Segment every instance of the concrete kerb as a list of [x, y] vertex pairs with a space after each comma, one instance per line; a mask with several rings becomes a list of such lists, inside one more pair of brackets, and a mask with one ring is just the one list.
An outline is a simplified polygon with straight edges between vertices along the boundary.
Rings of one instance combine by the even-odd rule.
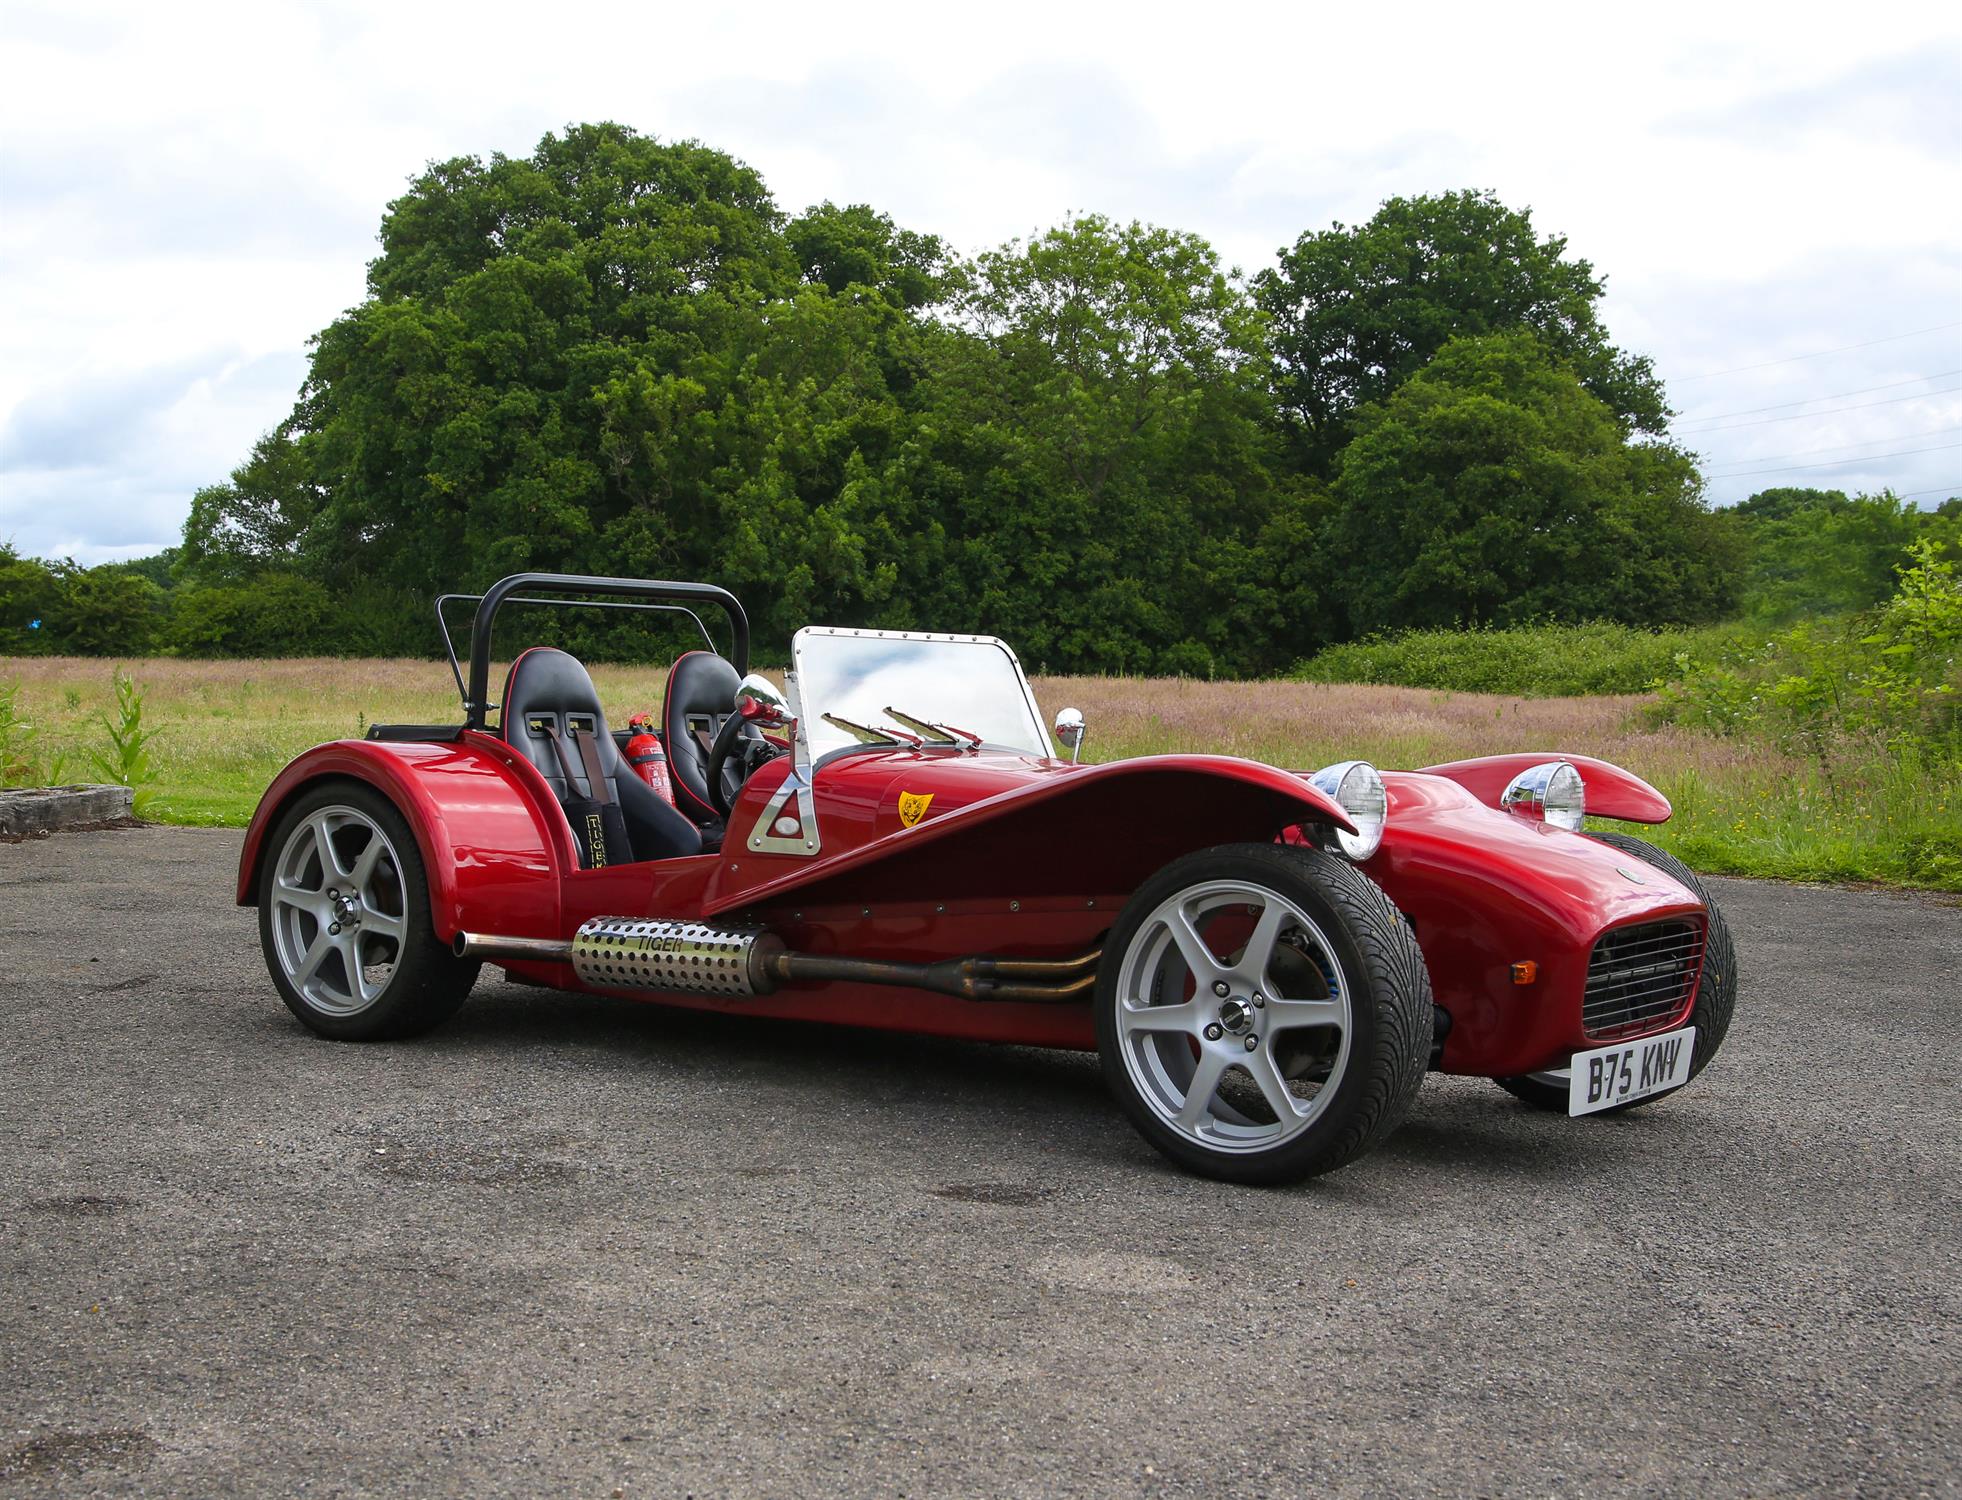
[[125, 785], [78, 785], [0, 790], [0, 838], [17, 839], [82, 828], [97, 828], [131, 821], [133, 816], [133, 790]]

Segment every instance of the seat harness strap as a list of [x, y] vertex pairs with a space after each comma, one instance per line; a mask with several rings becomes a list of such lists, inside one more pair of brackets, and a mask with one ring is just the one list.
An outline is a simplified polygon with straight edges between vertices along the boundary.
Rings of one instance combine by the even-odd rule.
[[604, 806], [615, 801], [612, 782], [602, 773], [596, 738], [582, 727], [574, 725], [570, 731], [584, 765], [593, 800]]
[[[606, 806], [614, 801], [612, 784], [601, 772], [596, 746], [592, 738], [579, 727], [573, 727], [572, 735], [584, 765], [591, 800]], [[546, 717], [540, 725], [549, 739], [566, 781], [568, 794], [577, 793], [578, 783], [565, 747], [564, 740], [553, 719]]]

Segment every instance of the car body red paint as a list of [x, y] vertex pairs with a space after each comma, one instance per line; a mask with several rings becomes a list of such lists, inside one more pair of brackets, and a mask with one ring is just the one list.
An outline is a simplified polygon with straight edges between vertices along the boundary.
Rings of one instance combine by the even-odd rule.
[[[798, 951], [923, 962], [972, 953], [1068, 957], [1096, 946], [1133, 889], [1176, 856], [1221, 843], [1316, 839], [1318, 829], [1351, 826], [1343, 812], [1298, 774], [1228, 757], [1169, 754], [1090, 766], [996, 749], [870, 748], [821, 760], [811, 778], [823, 848], [815, 859], [743, 849], [581, 870], [566, 817], [536, 769], [494, 733], [467, 729], [442, 742], [341, 741], [306, 751], [272, 783], [247, 830], [236, 893], [241, 905], [255, 901], [267, 833], [292, 795], [326, 777], [362, 781], [384, 792], [414, 828], [428, 877], [432, 922], [443, 940], [463, 930], [560, 940], [598, 915], [761, 923]], [[1450, 1027], [1438, 1064], [1445, 1071], [1503, 1077], [1557, 1064], [1586, 1044], [1579, 1003], [1593, 944], [1609, 928], [1704, 912], [1692, 891], [1596, 842], [1493, 806], [1508, 780], [1527, 765], [1562, 757], [1581, 768], [1591, 798], [1603, 786], [1615, 817], [1667, 816], [1667, 801], [1627, 772], [1581, 756], [1526, 755], [1385, 775], [1390, 810], [1382, 847], [1362, 866], [1412, 922]], [[663, 995], [663, 1003], [1029, 1045], [1088, 1048], [1096, 1045], [1088, 1004], [980, 1003], [914, 990], [836, 983], [741, 999]], [[731, 828], [750, 828], [792, 765], [784, 756], [753, 774], [734, 804]], [[510, 960], [511, 973], [547, 987], [582, 988], [563, 963]], [[901, 819], [901, 796], [931, 798], [911, 827]], [[1513, 984], [1512, 964], [1535, 963], [1536, 983]], [[1679, 1025], [1689, 1003], [1647, 1030]]]
[[1557, 752], [1525, 752], [1472, 759], [1425, 768], [1425, 773], [1457, 782], [1480, 801], [1496, 806], [1506, 786], [1520, 773], [1549, 761], [1566, 760], [1580, 772], [1587, 790], [1589, 815], [1655, 825], [1669, 820], [1673, 810], [1667, 798], [1647, 782], [1613, 763], [1582, 755]]

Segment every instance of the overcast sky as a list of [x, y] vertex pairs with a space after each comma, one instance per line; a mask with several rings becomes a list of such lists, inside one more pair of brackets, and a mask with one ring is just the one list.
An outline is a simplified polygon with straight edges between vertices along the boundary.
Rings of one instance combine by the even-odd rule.
[[176, 541], [194, 489], [221, 479], [292, 405], [311, 335], [360, 298], [382, 208], [430, 158], [529, 152], [543, 133], [573, 121], [610, 118], [665, 138], [697, 137], [759, 168], [783, 208], [863, 201], [970, 252], [1088, 210], [1199, 231], [1249, 274], [1305, 230], [1365, 219], [1385, 196], [1489, 186], [1609, 276], [1605, 318], [1618, 343], [1653, 355], [1719, 503], [1783, 483], [1907, 492], [1924, 504], [1962, 490], [1962, 31], [1955, 6], [1722, 7], [1381, 7], [1125, 6], [688, 6], [253, 0], [247, 5], [0, 1], [0, 536], [26, 553], [92, 562], [146, 554]]

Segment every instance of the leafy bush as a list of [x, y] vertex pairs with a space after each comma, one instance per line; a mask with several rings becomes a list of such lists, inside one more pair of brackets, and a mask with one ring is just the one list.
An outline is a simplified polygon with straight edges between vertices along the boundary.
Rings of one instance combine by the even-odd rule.
[[1674, 721], [1723, 734], [1763, 736], [1826, 761], [1833, 747], [1852, 738], [1926, 761], [1949, 764], [1962, 760], [1962, 579], [1932, 538], [1915, 541], [1893, 598], [1879, 609], [1838, 622], [1799, 626], [1732, 660], [1687, 668], [1680, 681], [1665, 688], [1659, 713]]
[[186, 587], [176, 593], [170, 629], [171, 646], [178, 654], [207, 657], [260, 657], [305, 654], [340, 654], [327, 640], [325, 627], [334, 611], [331, 597], [320, 583], [288, 574], [267, 573], [249, 583]]
[[1597, 622], [1579, 625], [1539, 625], [1503, 629], [1414, 631], [1326, 648], [1299, 666], [1294, 675], [1308, 681], [1399, 685], [1458, 691], [1556, 697], [1649, 692], [1683, 671], [1683, 662], [1719, 661], [1745, 647], [1738, 626], [1655, 632], [1624, 625]]
[[90, 569], [65, 562], [52, 569], [62, 591], [56, 622], [60, 650], [86, 655], [144, 655], [153, 649], [165, 617], [165, 593], [153, 581], [129, 571], [108, 566]]

